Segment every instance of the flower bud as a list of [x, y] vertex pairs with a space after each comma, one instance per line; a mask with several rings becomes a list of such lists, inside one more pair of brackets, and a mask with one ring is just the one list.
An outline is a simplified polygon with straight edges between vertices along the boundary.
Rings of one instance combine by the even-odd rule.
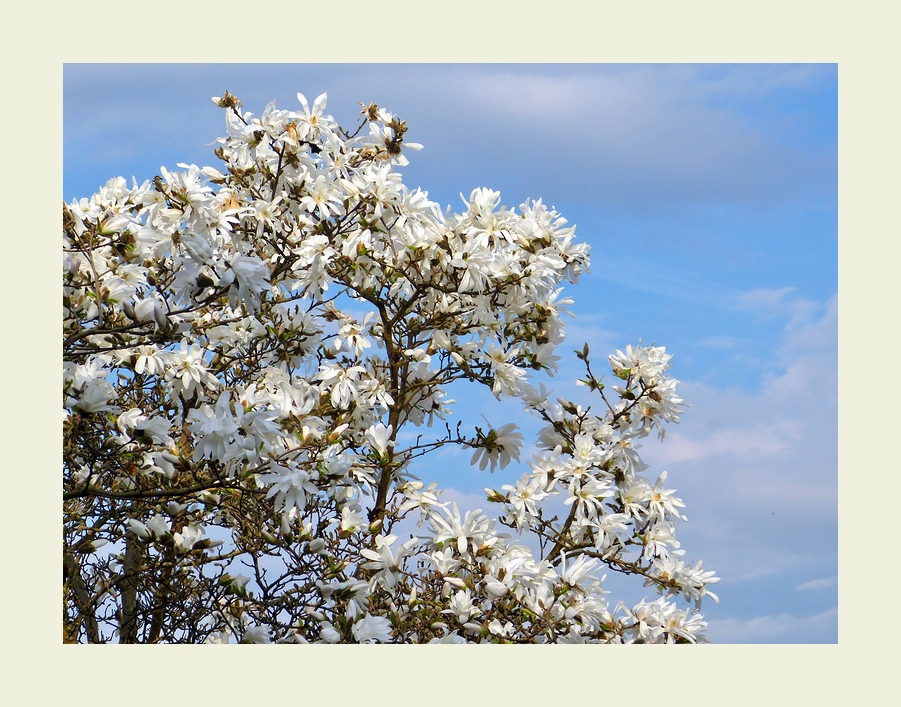
[[336, 428], [328, 435], [327, 440], [329, 443], [333, 443], [341, 438], [342, 433], [350, 426], [347, 423], [340, 425]]

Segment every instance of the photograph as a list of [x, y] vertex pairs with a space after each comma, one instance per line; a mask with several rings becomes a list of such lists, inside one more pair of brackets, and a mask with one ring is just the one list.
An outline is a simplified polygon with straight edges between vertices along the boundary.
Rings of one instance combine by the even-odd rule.
[[839, 67], [838, 63], [66, 63], [62, 65], [63, 306], [63, 643], [481, 644], [838, 644], [838, 455]]

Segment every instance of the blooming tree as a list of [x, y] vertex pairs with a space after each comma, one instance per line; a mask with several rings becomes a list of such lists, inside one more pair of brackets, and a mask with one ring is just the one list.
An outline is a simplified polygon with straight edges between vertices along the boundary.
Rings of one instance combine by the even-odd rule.
[[[396, 168], [406, 164], [405, 123], [375, 105], [364, 106], [356, 131], [344, 130], [325, 112], [325, 94], [291, 112], [270, 105], [256, 118], [230, 93], [213, 100], [226, 112], [227, 134], [215, 150], [223, 169], [182, 164], [139, 186], [112, 178], [96, 195], [64, 206], [64, 640], [76, 642], [694, 642], [707, 640], [698, 607], [715, 575], [685, 561], [674, 531], [683, 505], [663, 483], [645, 479], [637, 441], [680, 417], [680, 402], [664, 348], [631, 346], [608, 357], [617, 385], [606, 385], [592, 370], [587, 346], [577, 352], [601, 413], [552, 397], [529, 377], [556, 369], [567, 300], [560, 290], [589, 267], [588, 248], [559, 215], [538, 200], [508, 210], [491, 189], [475, 189], [460, 215], [442, 211], [423, 191], [406, 188]], [[449, 423], [448, 387], [459, 379], [483, 384], [498, 398], [516, 398], [544, 423], [527, 471], [515, 483], [487, 490], [487, 509], [462, 513], [436, 486], [416, 476], [420, 458], [452, 445], [473, 450], [471, 465], [493, 471], [519, 460], [524, 437], [513, 424], [466, 431]], [[607, 600], [606, 571], [638, 576], [659, 595], [630, 608]]]

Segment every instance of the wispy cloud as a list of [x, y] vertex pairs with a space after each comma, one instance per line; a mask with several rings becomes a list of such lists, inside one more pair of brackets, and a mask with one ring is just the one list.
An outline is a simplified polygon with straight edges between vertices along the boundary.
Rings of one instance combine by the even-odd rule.
[[704, 437], [693, 439], [675, 433], [667, 451], [667, 457], [674, 461], [694, 461], [727, 455], [731, 455], [743, 460], [755, 460], [775, 456], [785, 451], [802, 438], [801, 425], [795, 420], [781, 420], [777, 423], [757, 425], [749, 428], [744, 426], [716, 429]]
[[[645, 207], [663, 203], [732, 199], [741, 201], [790, 199], [797, 194], [799, 185], [818, 172], [828, 176], [834, 157], [784, 149], [771, 143], [755, 124], [728, 107], [728, 98], [749, 98], [747, 68], [725, 66], [709, 78], [694, 67], [625, 67], [604, 67], [590, 73], [583, 71], [561, 76], [546, 76], [539, 67], [532, 71], [480, 67], [458, 74], [447, 90], [466, 99], [459, 103], [488, 109], [493, 118], [480, 124], [480, 134], [493, 137], [498, 130], [522, 143], [522, 157], [539, 166], [551, 159], [579, 168], [590, 164], [592, 172], [573, 175], [588, 188], [594, 188], [602, 200], [630, 201], [638, 197]], [[786, 86], [810, 86], [818, 70], [807, 67], [770, 67], [755, 88], [757, 97]], [[577, 151], [589, 158], [573, 159]]]
[[738, 299], [739, 305], [752, 311], [757, 312], [771, 316], [775, 316], [783, 312], [785, 308], [786, 298], [797, 289], [793, 287], [786, 287], [777, 289], [755, 289], [739, 295]]
[[[616, 66], [392, 65], [192, 66], [191, 81], [184, 81], [184, 66], [115, 65], [103, 67], [69, 65], [65, 75], [67, 148], [82, 154], [72, 137], [84, 136], [97, 158], [145, 157], [144, 145], [169, 146], [183, 152], [208, 141], [221, 122], [208, 98], [228, 88], [257, 113], [276, 95], [282, 107], [294, 106], [296, 91], [329, 90], [330, 110], [345, 124], [355, 121], [359, 101], [375, 101], [398, 112], [411, 125], [411, 138], [421, 141], [451, 178], [479, 174], [490, 180], [503, 175], [515, 190], [542, 195], [590, 195], [597, 203], [647, 209], [667, 204], [720, 201], [783, 201], [796, 197], [803, 185], [832, 189], [836, 156], [781, 145], [728, 101], [747, 97], [750, 89], [759, 97], [785, 86], [810, 90], [824, 71], [809, 67], [725, 67], [712, 71], [690, 66]], [[432, 179], [431, 160], [410, 166], [411, 173]], [[447, 158], [462, 151], [462, 164]], [[102, 137], [115, 134], [115, 146]]]
[[736, 350], [746, 343], [745, 339], [739, 337], [723, 335], [715, 335], [706, 337], [697, 342], [698, 347], [722, 350]]
[[795, 587], [795, 591], [813, 591], [831, 588], [837, 584], [837, 576], [833, 575], [832, 577], [808, 581], [801, 584]]
[[717, 310], [735, 310], [737, 301], [743, 296], [742, 292], [730, 286], [708, 279], [686, 277], [677, 273], [671, 265], [649, 261], [639, 261], [605, 255], [591, 275], [596, 278], [630, 290], [635, 289], [662, 296], [672, 300], [698, 307], [705, 307]]
[[709, 634], [717, 636], [717, 642], [724, 643], [835, 643], [838, 639], [837, 623], [838, 615], [837, 606], [811, 616], [801, 616], [787, 613], [759, 616], [750, 619], [728, 618], [709, 621]]
[[[724, 577], [722, 596], [726, 605], [734, 592], [765, 591], [784, 598], [809, 577], [831, 577], [837, 570], [837, 402], [835, 386], [837, 375], [837, 299], [797, 306], [790, 291], [773, 296], [755, 296], [749, 299], [778, 309], [785, 325], [768, 377], [756, 392], [687, 382], [680, 389], [691, 406], [663, 444], [648, 441], [643, 455], [655, 469], [669, 469], [671, 481], [685, 502], [690, 522], [680, 531], [685, 547]], [[712, 622], [710, 636], [716, 640], [821, 640], [832, 615], [827, 612], [814, 621], [787, 618], [796, 638], [776, 632], [781, 617], [764, 617], [748, 622]], [[809, 588], [829, 589], [831, 585], [810, 579]], [[726, 606], [712, 609], [714, 617]]]
[[780, 317], [789, 317], [785, 328], [790, 329], [803, 324], [809, 325], [812, 316], [822, 305], [816, 302], [791, 296], [797, 291], [793, 286], [776, 289], [755, 289], [738, 295], [737, 300], [739, 308], [749, 312], [763, 319], [772, 319]]

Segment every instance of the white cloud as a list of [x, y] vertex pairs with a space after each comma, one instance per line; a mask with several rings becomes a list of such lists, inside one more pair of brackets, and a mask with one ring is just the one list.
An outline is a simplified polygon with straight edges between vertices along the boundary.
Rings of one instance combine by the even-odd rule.
[[830, 588], [837, 584], [837, 576], [834, 576], [805, 582], [795, 587], [795, 591], [812, 591]]
[[[809, 152], [778, 142], [779, 126], [792, 116], [756, 121], [732, 99], [764, 96], [787, 85], [808, 90], [829, 73], [815, 67], [718, 67], [715, 71], [689, 66], [519, 65], [266, 65], [146, 66], [66, 67], [65, 83], [67, 159], [105, 160], [119, 169], [158, 169], [145, 163], [147, 145], [177, 151], [176, 161], [209, 159], [210, 148], [199, 149], [223, 131], [221, 120], [209, 99], [227, 87], [258, 115], [269, 100], [278, 96], [280, 107], [295, 107], [297, 89], [312, 97], [322, 90], [329, 91], [329, 111], [348, 126], [356, 120], [358, 101], [374, 101], [398, 113], [410, 126], [410, 138], [425, 144], [430, 160], [416, 160], [407, 170], [429, 188], [462, 178], [513, 183], [514, 199], [530, 194], [590, 197], [594, 203], [642, 210], [690, 203], [786, 201], [812, 184], [834, 190], [835, 158], [831, 153]], [[456, 197], [456, 190], [488, 184], [463, 184], [441, 198]]]
[[695, 406], [684, 416], [686, 423], [673, 430], [671, 451], [678, 459], [699, 459], [731, 451], [741, 457], [750, 458], [802, 447], [812, 442], [810, 433], [814, 431], [834, 437], [835, 429], [822, 427], [826, 421], [835, 419], [837, 410], [837, 295], [822, 303], [803, 300], [784, 302], [788, 289], [762, 294], [758, 290], [739, 300], [744, 301], [768, 302], [769, 309], [777, 309], [786, 322], [781, 342], [776, 348], [776, 358], [769, 363], [771, 369], [757, 394], [735, 389], [719, 389], [703, 384], [685, 382], [681, 389], [683, 396]]
[[821, 303], [803, 302], [798, 306], [787, 291], [773, 297], [756, 294], [748, 299], [781, 307], [781, 316], [787, 321], [770, 374], [756, 392], [685, 382], [679, 389], [690, 406], [662, 445], [649, 440], [642, 454], [655, 471], [670, 470], [669, 479], [687, 505], [688, 524], [679, 531], [687, 550], [734, 583], [737, 592], [743, 584], [766, 578], [774, 601], [781, 601], [776, 586], [784, 586], [783, 593], [798, 585], [797, 572], [820, 577], [832, 575], [837, 569], [837, 297]]
[[741, 297], [741, 293], [730, 287], [716, 282], [696, 277], [684, 277], [674, 274], [672, 266], [667, 264], [655, 264], [651, 261], [639, 261], [605, 254], [603, 259], [593, 273], [593, 277], [630, 289], [635, 289], [683, 302], [696, 307], [707, 307], [715, 309], [734, 309], [736, 299]]
[[695, 439], [674, 433], [666, 451], [667, 458], [673, 461], [694, 461], [724, 455], [733, 455], [742, 460], [750, 460], [776, 456], [789, 448], [802, 437], [801, 425], [797, 421], [783, 419], [769, 424], [764, 423], [750, 427], [743, 426], [716, 429], [703, 437]]
[[[795, 197], [802, 183], [821, 182], [834, 171], [834, 157], [810, 154], [775, 143], [748, 116], [728, 107], [730, 98], [749, 97], [746, 84], [751, 83], [747, 68], [725, 67], [711, 80], [693, 67], [621, 66], [559, 72], [553, 77], [542, 67], [515, 70], [508, 67], [473, 67], [455, 74], [443, 85], [444, 97], [461, 106], [457, 111], [478, 126], [473, 135], [472, 145], [503, 140], [521, 144], [520, 156], [532, 165], [532, 174], [551, 166], [555, 181], [560, 179], [560, 163], [574, 169], [572, 183], [592, 190], [597, 197], [620, 204], [634, 201], [639, 193], [642, 207], [671, 202], [674, 197], [682, 203], [713, 198], [749, 202], [762, 198], [778, 201]], [[758, 98], [789, 83], [812, 85], [802, 77], [817, 70], [780, 67], [764, 71], [754, 90]], [[490, 148], [484, 156], [494, 158]]]
[[444, 488], [440, 498], [441, 502], [456, 503], [462, 515], [469, 511], [480, 509], [484, 512], [489, 507], [495, 505], [489, 503], [484, 493], [468, 493], [451, 487], [449, 488]]
[[739, 308], [746, 310], [763, 319], [773, 319], [779, 317], [789, 317], [785, 330], [791, 330], [799, 326], [810, 326], [815, 313], [821, 308], [820, 303], [791, 297], [797, 288], [789, 287], [775, 289], [756, 289], [740, 294], [737, 298]]
[[767, 289], [761, 288], [752, 290], [741, 294], [738, 298], [739, 305], [752, 311], [771, 316], [776, 316], [784, 310], [786, 297], [797, 290], [793, 287], [784, 287], [776, 289]]
[[835, 607], [807, 617], [787, 613], [759, 616], [750, 619], [728, 618], [709, 621], [708, 634], [717, 636], [717, 643], [837, 643], [837, 627], [838, 609]]

